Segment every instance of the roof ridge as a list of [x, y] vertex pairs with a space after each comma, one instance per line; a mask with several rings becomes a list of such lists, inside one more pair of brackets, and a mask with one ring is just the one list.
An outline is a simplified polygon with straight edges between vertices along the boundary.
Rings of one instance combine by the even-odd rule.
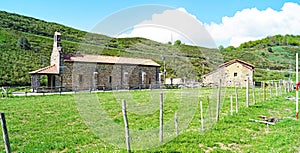
[[239, 62], [247, 65], [254, 68], [255, 66], [240, 59], [235, 59], [231, 60], [227, 62], [220, 65], [219, 64], [219, 68], [225, 66], [229, 65], [235, 62]]
[[100, 63], [119, 64], [128, 64], [141, 65], [156, 66], [160, 66], [159, 64], [152, 59], [148, 58], [127, 57], [121, 56], [110, 56], [104, 55], [86, 54], [67, 54], [64, 59], [65, 61], [76, 62], [85, 62], [96, 63]]
[[106, 55], [92, 54], [78, 54], [74, 53], [76, 54], [70, 53], [72, 54], [67, 54], [70, 55], [81, 55], [96, 56], [108, 57], [123, 58], [136, 59], [140, 59], [151, 60], [153, 59], [145, 58], [137, 57], [133, 57], [119, 56], [112, 56]]

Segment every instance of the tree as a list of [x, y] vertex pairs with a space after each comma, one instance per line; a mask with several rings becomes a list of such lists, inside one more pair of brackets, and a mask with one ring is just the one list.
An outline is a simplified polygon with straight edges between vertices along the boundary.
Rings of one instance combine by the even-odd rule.
[[219, 46], [219, 51], [223, 51], [224, 50], [224, 46], [222, 45]]
[[23, 36], [19, 38], [17, 45], [19, 47], [22, 49], [29, 50], [31, 49], [31, 46], [29, 42], [26, 37]]
[[177, 40], [174, 42], [174, 46], [180, 46], [181, 45], [181, 41], [179, 40]]
[[237, 49], [233, 46], [228, 46], [228, 47], [223, 50], [226, 51], [232, 51]]
[[268, 50], [268, 52], [273, 53], [273, 51], [271, 47], [269, 47]]

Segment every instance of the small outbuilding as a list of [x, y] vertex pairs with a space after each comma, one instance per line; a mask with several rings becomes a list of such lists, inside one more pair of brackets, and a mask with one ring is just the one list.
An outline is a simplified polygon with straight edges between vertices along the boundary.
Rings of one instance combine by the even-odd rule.
[[249, 79], [249, 84], [252, 85], [254, 81], [253, 82], [254, 70], [254, 65], [252, 65], [244, 61], [238, 59], [234, 59], [219, 66], [218, 69], [202, 76], [203, 85], [206, 86], [210, 86], [217, 85], [220, 79], [222, 80], [222, 86], [236, 86], [245, 87], [247, 82], [247, 79]]

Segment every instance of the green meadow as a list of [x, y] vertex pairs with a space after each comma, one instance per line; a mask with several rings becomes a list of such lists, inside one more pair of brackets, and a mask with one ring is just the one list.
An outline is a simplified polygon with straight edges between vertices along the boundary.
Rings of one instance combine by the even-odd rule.
[[[239, 111], [235, 114], [235, 88], [222, 88], [220, 115], [219, 121], [215, 123], [217, 88], [202, 88], [200, 89], [153, 90], [105, 92], [70, 95], [54, 95], [0, 98], [0, 112], [5, 112], [12, 152], [127, 152], [125, 145], [125, 136], [122, 112], [121, 99], [125, 99], [127, 103], [127, 113], [132, 139], [132, 152], [297, 152], [300, 147], [299, 138], [300, 134], [299, 121], [294, 120], [295, 112], [295, 101], [285, 100], [286, 96], [294, 96], [295, 92], [287, 93], [283, 92], [282, 96], [275, 97], [275, 89], [270, 99], [270, 93], [266, 92], [267, 101], [263, 101], [263, 89], [255, 88], [256, 104], [253, 100], [251, 89], [249, 99], [250, 107], [245, 107], [245, 88], [238, 88], [239, 96]], [[164, 143], [159, 143], [158, 133], [153, 132], [153, 139], [136, 134], [151, 131], [148, 129], [159, 129], [159, 95], [163, 91], [164, 101], [164, 133], [165, 139]], [[249, 119], [258, 119], [259, 115], [274, 117], [283, 119], [274, 125], [268, 125], [249, 121]], [[203, 101], [204, 131], [201, 130], [200, 109], [199, 101]], [[175, 111], [178, 115], [179, 135], [175, 137], [174, 118]], [[102, 125], [113, 125], [118, 128], [113, 128], [102, 131], [97, 128]], [[230, 95], [233, 96], [234, 112], [232, 116], [230, 112]], [[1, 153], [6, 151], [2, 142], [0, 148]], [[102, 122], [104, 117], [109, 118], [108, 122]], [[143, 146], [147, 148], [142, 150]]]

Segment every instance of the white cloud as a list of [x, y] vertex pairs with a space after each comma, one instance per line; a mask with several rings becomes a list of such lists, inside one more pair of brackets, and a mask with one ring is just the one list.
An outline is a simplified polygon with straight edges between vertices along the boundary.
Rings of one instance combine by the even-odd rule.
[[190, 14], [183, 8], [179, 8], [175, 10], [167, 10], [160, 14], [153, 14], [151, 20], [145, 20], [138, 24], [134, 26], [131, 32], [124, 33], [119, 35], [118, 37], [142, 37], [150, 39], [161, 42], [166, 43], [170, 41], [181, 40], [181, 42], [186, 44], [203, 46], [212, 48], [216, 46], [213, 40], [207, 31], [202, 25], [202, 24], [194, 15]]
[[204, 26], [209, 32], [212, 36], [218, 45], [223, 45], [225, 46], [230, 45], [237, 46], [246, 41], [260, 39], [267, 36], [271, 35], [282, 34], [282, 35], [289, 34], [300, 34], [300, 5], [295, 3], [287, 2], [283, 6], [279, 12], [270, 8], [261, 11], [256, 8], [246, 9], [239, 11], [232, 17], [223, 17], [221, 24], [212, 23], [210, 24], [205, 23]]
[[281, 34], [283, 35], [288, 34], [292, 34], [296, 35], [300, 34], [300, 5], [292, 2], [287, 2], [282, 7], [280, 11], [273, 10], [271, 7], [264, 10], [259, 10], [256, 8], [247, 8], [237, 12], [231, 17], [224, 16], [220, 24], [214, 23], [206, 23], [202, 24], [197, 18], [196, 16], [189, 13], [183, 8], [179, 8], [175, 10], [167, 10], [160, 14], [153, 14], [151, 20], [145, 20], [138, 24], [132, 27], [132, 31], [120, 34], [118, 37], [142, 37], [154, 40], [159, 42], [166, 43], [172, 40], [173, 42], [178, 39], [187, 44], [196, 45], [207, 47], [215, 47], [220, 45], [227, 46], [231, 45], [234, 46], [238, 46], [242, 43], [247, 41], [260, 39], [272, 35]]

